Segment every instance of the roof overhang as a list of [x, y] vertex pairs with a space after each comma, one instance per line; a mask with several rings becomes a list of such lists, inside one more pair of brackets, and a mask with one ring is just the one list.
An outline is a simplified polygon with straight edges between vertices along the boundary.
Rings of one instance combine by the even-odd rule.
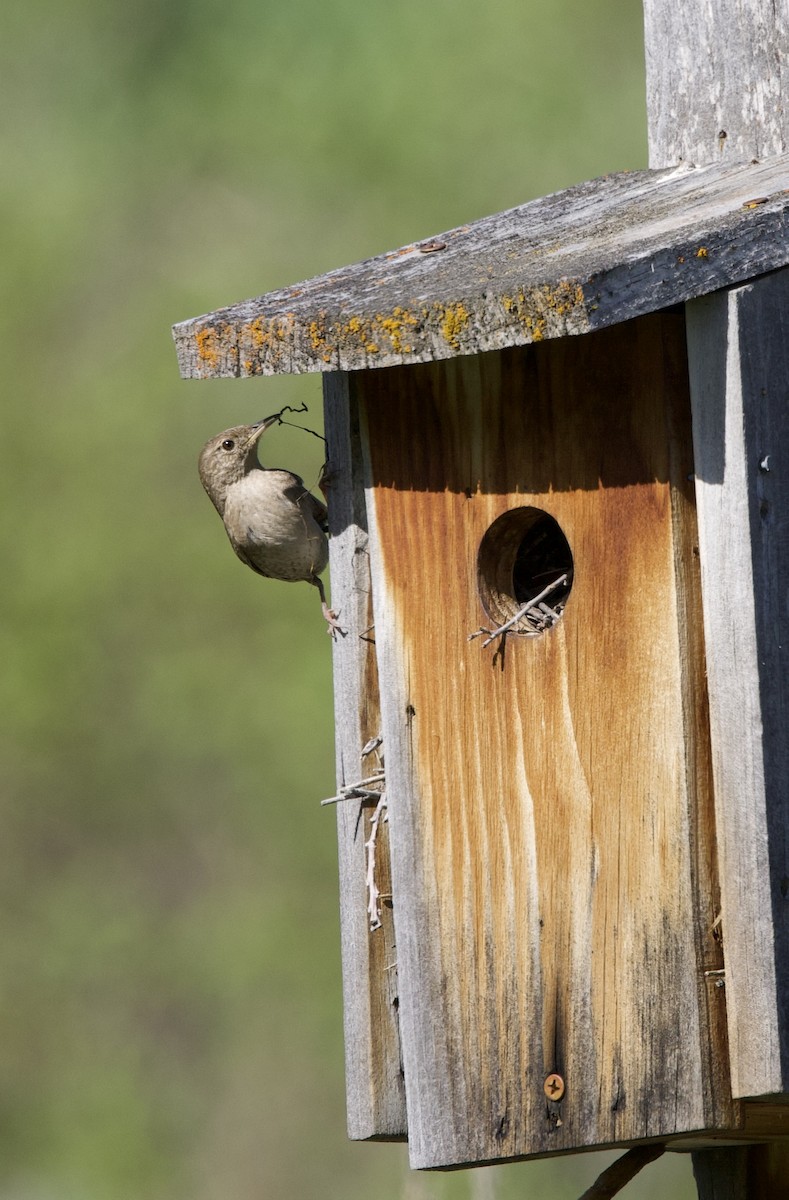
[[185, 378], [233, 377], [373, 368], [441, 359], [592, 331], [738, 283], [789, 264], [789, 154], [759, 162], [613, 174], [548, 196], [366, 261], [173, 326], [181, 374]]

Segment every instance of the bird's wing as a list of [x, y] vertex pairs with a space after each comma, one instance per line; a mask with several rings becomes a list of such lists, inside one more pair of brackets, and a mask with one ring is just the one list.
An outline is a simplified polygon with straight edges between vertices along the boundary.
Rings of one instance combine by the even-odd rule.
[[306, 505], [312, 516], [324, 532], [328, 532], [328, 514], [326, 506], [311, 493], [307, 489], [302, 478], [292, 473], [281, 471], [282, 476], [289, 475], [290, 479], [283, 488], [284, 494], [295, 503]]
[[325, 534], [328, 532], [328, 512], [326, 506], [311, 493], [307, 492], [306, 496], [311, 505], [314, 518]]

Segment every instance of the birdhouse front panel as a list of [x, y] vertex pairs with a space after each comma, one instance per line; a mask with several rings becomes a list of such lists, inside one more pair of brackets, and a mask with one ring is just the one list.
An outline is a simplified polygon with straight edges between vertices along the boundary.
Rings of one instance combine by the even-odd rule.
[[412, 1166], [433, 1167], [563, 1151], [736, 1125], [727, 1070], [717, 887], [683, 318], [660, 313], [582, 337], [440, 362], [347, 376], [359, 408], [366, 475], [373, 606], [386, 770], [401, 1041]]

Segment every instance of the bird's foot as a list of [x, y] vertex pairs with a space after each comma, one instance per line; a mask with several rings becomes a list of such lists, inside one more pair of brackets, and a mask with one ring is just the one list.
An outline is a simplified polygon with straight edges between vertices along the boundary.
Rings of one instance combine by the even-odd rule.
[[339, 614], [334, 612], [324, 599], [322, 602], [322, 609], [323, 615], [327, 623], [327, 632], [334, 640], [338, 634], [342, 637], [346, 637], [347, 631], [342, 628], [338, 621]]

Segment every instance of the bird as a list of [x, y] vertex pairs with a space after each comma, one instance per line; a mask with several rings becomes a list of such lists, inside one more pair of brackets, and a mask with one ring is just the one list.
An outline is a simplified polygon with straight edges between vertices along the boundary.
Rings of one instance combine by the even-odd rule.
[[252, 424], [236, 426], [222, 431], [207, 441], [199, 456], [199, 474], [203, 487], [220, 516], [233, 549], [240, 560], [261, 576], [287, 581], [306, 581], [317, 588], [330, 635], [342, 632], [336, 614], [328, 605], [321, 575], [328, 563], [328, 516], [326, 506], [307, 489], [301, 477], [287, 470], [262, 467], [258, 459], [258, 443], [262, 434], [282, 418], [279, 412]]

